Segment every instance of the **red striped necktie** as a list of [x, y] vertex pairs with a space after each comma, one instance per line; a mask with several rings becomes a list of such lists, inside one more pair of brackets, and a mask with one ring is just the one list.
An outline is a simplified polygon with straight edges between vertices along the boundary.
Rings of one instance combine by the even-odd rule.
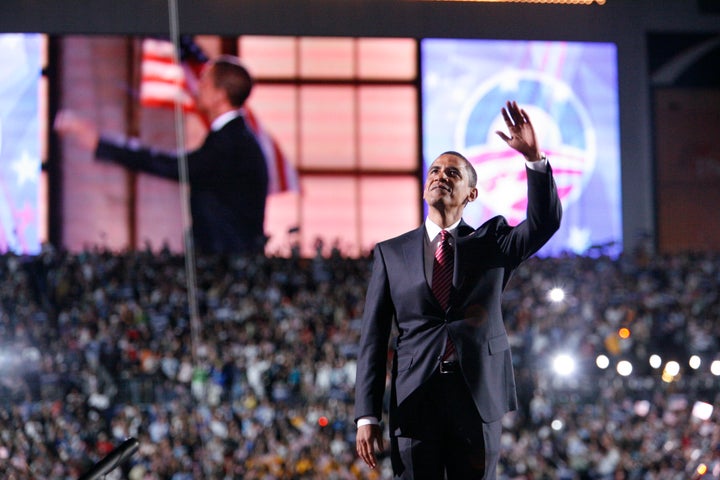
[[454, 253], [449, 241], [451, 236], [446, 230], [440, 231], [441, 239], [435, 252], [435, 258], [433, 263], [432, 280], [432, 291], [438, 301], [444, 310], [448, 309], [450, 293], [452, 284]]
[[[446, 230], [440, 230], [441, 239], [435, 252], [435, 258], [433, 263], [432, 282], [432, 291], [438, 301], [444, 310], [448, 309], [453, 274], [454, 252], [449, 240], [451, 236]], [[454, 345], [448, 336], [442, 359], [447, 360], [455, 353], [455, 349]]]

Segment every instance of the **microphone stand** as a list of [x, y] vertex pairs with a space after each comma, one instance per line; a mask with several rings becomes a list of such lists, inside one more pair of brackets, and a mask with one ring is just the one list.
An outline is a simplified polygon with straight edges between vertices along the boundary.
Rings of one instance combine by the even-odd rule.
[[139, 447], [139, 443], [137, 439], [131, 437], [125, 441], [92, 467], [87, 473], [82, 476], [79, 480], [97, 480], [111, 471], [118, 466], [133, 454], [136, 452]]

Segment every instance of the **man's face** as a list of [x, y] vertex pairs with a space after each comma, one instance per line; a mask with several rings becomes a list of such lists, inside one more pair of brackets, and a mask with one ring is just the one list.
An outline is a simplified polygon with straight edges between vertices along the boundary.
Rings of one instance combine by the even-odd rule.
[[219, 88], [215, 86], [212, 71], [212, 65], [204, 68], [198, 80], [198, 86], [196, 103], [199, 110], [205, 113], [209, 113], [213, 111], [213, 107], [217, 102], [220, 95], [225, 93]]
[[470, 177], [464, 160], [452, 154], [443, 154], [432, 163], [428, 171], [423, 194], [424, 199], [430, 207], [441, 208], [445, 209], [463, 207], [466, 203], [474, 200], [477, 196], [477, 188], [470, 186], [469, 181]]

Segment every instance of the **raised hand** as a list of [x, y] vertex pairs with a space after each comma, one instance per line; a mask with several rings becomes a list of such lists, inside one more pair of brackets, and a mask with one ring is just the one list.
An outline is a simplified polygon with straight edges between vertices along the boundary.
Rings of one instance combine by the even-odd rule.
[[512, 148], [522, 154], [526, 160], [532, 162], [540, 160], [541, 156], [540, 150], [537, 142], [534, 129], [529, 117], [525, 110], [520, 108], [515, 101], [508, 101], [505, 108], [502, 109], [502, 114], [509, 131], [509, 136], [501, 131], [496, 131], [499, 137], [504, 141]]
[[76, 141], [81, 147], [90, 151], [94, 151], [97, 147], [99, 140], [99, 134], [97, 129], [93, 123], [70, 110], [63, 110], [58, 113], [54, 122], [54, 130], [60, 135], [69, 137]]

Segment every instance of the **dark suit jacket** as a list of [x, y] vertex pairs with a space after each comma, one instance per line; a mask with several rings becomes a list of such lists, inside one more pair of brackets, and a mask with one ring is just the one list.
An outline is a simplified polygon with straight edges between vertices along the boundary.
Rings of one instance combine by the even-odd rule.
[[503, 217], [494, 217], [475, 230], [463, 222], [458, 228], [453, 285], [448, 309], [444, 312], [432, 293], [425, 276], [423, 262], [424, 226], [400, 236], [377, 244], [374, 250], [374, 262], [365, 305], [357, 368], [355, 414], [357, 418], [368, 416], [382, 418], [382, 407], [386, 380], [389, 336], [394, 318], [398, 333], [392, 371], [390, 410], [390, 433], [398, 436], [412, 428], [412, 422], [423, 421], [402, 410], [413, 402], [405, 402], [437, 369], [447, 336], [451, 337], [456, 347], [461, 369], [481, 418], [486, 422], [495, 421], [517, 406], [514, 376], [508, 339], [501, 313], [502, 292], [513, 270], [542, 246], [560, 226], [561, 207], [550, 168], [547, 173], [538, 172], [528, 169], [528, 207], [526, 220], [515, 227], [510, 227]]
[[[260, 146], [242, 117], [236, 117], [216, 132], [210, 132], [200, 148], [188, 153], [187, 157], [194, 242], [199, 251], [209, 253], [240, 253], [261, 251], [264, 244], [264, 219], [268, 182], [267, 165]], [[133, 170], [140, 171], [170, 179], [179, 180], [178, 156], [145, 148], [134, 148], [114, 143], [106, 139], [101, 139], [96, 152], [96, 157], [113, 161]]]

